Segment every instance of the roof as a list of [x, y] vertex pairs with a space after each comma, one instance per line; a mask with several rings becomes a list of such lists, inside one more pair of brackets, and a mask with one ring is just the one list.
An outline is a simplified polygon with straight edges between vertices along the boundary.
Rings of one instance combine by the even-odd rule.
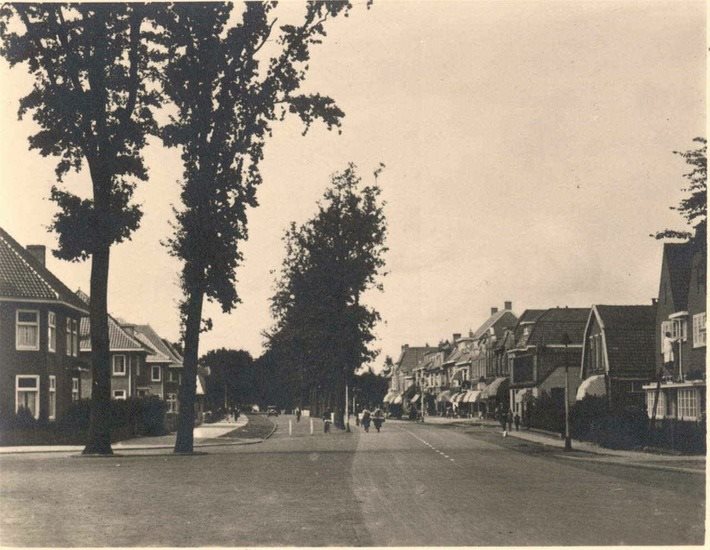
[[[146, 351], [143, 345], [122, 328], [117, 320], [109, 314], [108, 317], [109, 339], [109, 347], [111, 351]], [[88, 316], [83, 316], [80, 322], [80, 351], [87, 352], [91, 352], [90, 319]], [[88, 304], [90, 299], [88, 295], [81, 290], [77, 290], [76, 295], [83, 303]]]
[[545, 311], [537, 318], [527, 339], [526, 346], [535, 345], [563, 345], [562, 334], [568, 333], [571, 345], [582, 345], [586, 326], [591, 308], [566, 308], [552, 308]]
[[173, 364], [175, 361], [170, 352], [161, 338], [150, 325], [124, 325], [134, 337], [151, 348], [154, 351], [146, 357], [146, 363], [164, 363]]
[[610, 372], [617, 375], [642, 377], [653, 376], [655, 365], [655, 327], [656, 305], [595, 305], [590, 315], [594, 315], [595, 310], [603, 327]]
[[402, 348], [401, 354], [396, 364], [399, 371], [403, 373], [411, 373], [426, 353], [438, 350], [434, 347], [422, 346], [418, 347], [408, 346]]
[[664, 243], [664, 260], [667, 266], [669, 279], [669, 283], [672, 300], [676, 311], [687, 309], [692, 259], [695, 248], [692, 242], [684, 243]]
[[445, 358], [444, 363], [446, 365], [463, 363], [467, 363], [471, 361], [471, 351], [470, 344], [473, 340], [469, 337], [467, 338], [461, 338], [454, 343], [454, 347], [450, 354]]
[[62, 303], [83, 313], [88, 313], [88, 307], [63, 283], [55, 276], [29, 252], [10, 236], [7, 232], [0, 228], [0, 297], [12, 299]]
[[514, 325], [517, 319], [511, 310], [504, 309], [493, 314], [475, 331], [472, 337], [475, 340], [479, 339], [483, 336], [488, 333], [490, 328], [494, 326], [494, 329], [499, 328], [500, 330], [496, 332], [496, 336], [499, 336], [503, 329], [498, 326], [498, 322], [507, 314], [515, 320], [510, 325]]
[[514, 329], [514, 347], [523, 348], [527, 345], [528, 338], [525, 334], [524, 327], [532, 324], [547, 310], [537, 309], [526, 309], [518, 319], [518, 322]]
[[171, 359], [173, 359], [174, 363], [172, 366], [176, 366], [183, 367], [183, 358], [175, 348], [172, 343], [170, 343], [167, 339], [161, 338], [162, 341], [166, 347], [170, 354]]

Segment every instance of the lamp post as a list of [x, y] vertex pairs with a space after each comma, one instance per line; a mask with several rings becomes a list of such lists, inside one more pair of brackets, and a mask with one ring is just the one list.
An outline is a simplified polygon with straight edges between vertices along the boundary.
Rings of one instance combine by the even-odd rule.
[[565, 438], [564, 451], [572, 451], [569, 421], [569, 370], [568, 351], [568, 347], [571, 342], [570, 337], [566, 331], [562, 336], [562, 342], [565, 350], [564, 355], [565, 377]]

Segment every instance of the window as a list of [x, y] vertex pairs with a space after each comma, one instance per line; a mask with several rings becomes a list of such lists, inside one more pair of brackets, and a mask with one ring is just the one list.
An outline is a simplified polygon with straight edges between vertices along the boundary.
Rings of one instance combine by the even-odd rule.
[[66, 355], [71, 357], [72, 351], [72, 320], [67, 316], [65, 326], [66, 336], [65, 341], [66, 339]]
[[687, 321], [684, 319], [676, 319], [672, 321], [671, 332], [673, 338], [683, 341], [687, 340]]
[[693, 348], [703, 347], [706, 346], [706, 312], [702, 312], [693, 316]]
[[[656, 418], [662, 418], [665, 416], [666, 406], [665, 392], [661, 391], [658, 394], [658, 402], [656, 412]], [[647, 411], [649, 418], [653, 416], [653, 412], [656, 392], [655, 391], [651, 391], [646, 393], [647, 401]]]
[[661, 324], [661, 337], [660, 341], [663, 342], [663, 338], [665, 337], [666, 333], [671, 333], [671, 336], [673, 336], [672, 331], [672, 322], [670, 321], [663, 321]]
[[140, 358], [136, 357], [136, 360], [134, 361], [136, 369], [136, 376], [140, 376], [141, 372], [140, 371]]
[[39, 376], [35, 375], [16, 375], [15, 402], [15, 411], [16, 413], [25, 408], [35, 420], [39, 418]]
[[160, 382], [161, 380], [161, 367], [159, 366], [152, 366], [151, 371], [151, 380], [154, 382]]
[[172, 413], [178, 413], [178, 405], [177, 398], [176, 394], [172, 393], [168, 393], [166, 397], [166, 401], [168, 406], [167, 412]]
[[678, 389], [678, 418], [695, 420], [698, 416], [698, 405], [695, 389]]
[[56, 419], [56, 376], [50, 375], [49, 378], [49, 410], [48, 417], [50, 421]]
[[125, 355], [113, 355], [113, 375], [118, 376], [126, 376], [126, 359]]
[[126, 390], [114, 390], [113, 393], [113, 398], [117, 400], [125, 400], [126, 398]]
[[72, 378], [72, 402], [78, 401], [79, 399], [79, 379], [77, 378]]
[[48, 349], [51, 353], [56, 351], [56, 313], [51, 311], [48, 314]]
[[72, 320], [72, 354], [74, 357], [78, 357], [79, 345], [79, 329], [77, 320]]
[[35, 310], [16, 310], [16, 350], [39, 350], [39, 312]]

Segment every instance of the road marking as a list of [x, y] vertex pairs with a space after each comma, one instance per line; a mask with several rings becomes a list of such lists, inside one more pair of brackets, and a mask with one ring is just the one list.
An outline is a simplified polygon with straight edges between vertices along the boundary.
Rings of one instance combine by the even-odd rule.
[[451, 458], [442, 451], [441, 451], [436, 448], [431, 444], [418, 436], [412, 432], [408, 430], [403, 428], [398, 428], [402, 431], [407, 433], [419, 441], [424, 444], [437, 453], [441, 455], [445, 458], [452, 462], [455, 462], [453, 458]]

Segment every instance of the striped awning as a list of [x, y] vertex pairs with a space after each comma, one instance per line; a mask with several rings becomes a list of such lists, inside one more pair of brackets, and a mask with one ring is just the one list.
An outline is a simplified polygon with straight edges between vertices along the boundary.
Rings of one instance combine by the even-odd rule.
[[468, 403], [474, 403], [478, 401], [482, 393], [481, 391], [475, 390], [468, 390], [463, 398], [463, 402]]
[[577, 391], [576, 398], [577, 401], [581, 401], [586, 395], [593, 396], [606, 396], [606, 385], [605, 376], [603, 375], [594, 375], [583, 380]]
[[392, 402], [392, 404], [398, 405], [402, 403], [402, 395], [400, 394], [396, 396]]
[[397, 392], [395, 391], [390, 390], [386, 395], [383, 400], [383, 403], [390, 403], [394, 400], [397, 395]]
[[439, 402], [451, 402], [451, 391], [449, 390], [445, 390], [440, 393], [437, 397], [436, 401]]
[[415, 394], [410, 401], [410, 403], [416, 403], [419, 399], [420, 395], [419, 394]]

